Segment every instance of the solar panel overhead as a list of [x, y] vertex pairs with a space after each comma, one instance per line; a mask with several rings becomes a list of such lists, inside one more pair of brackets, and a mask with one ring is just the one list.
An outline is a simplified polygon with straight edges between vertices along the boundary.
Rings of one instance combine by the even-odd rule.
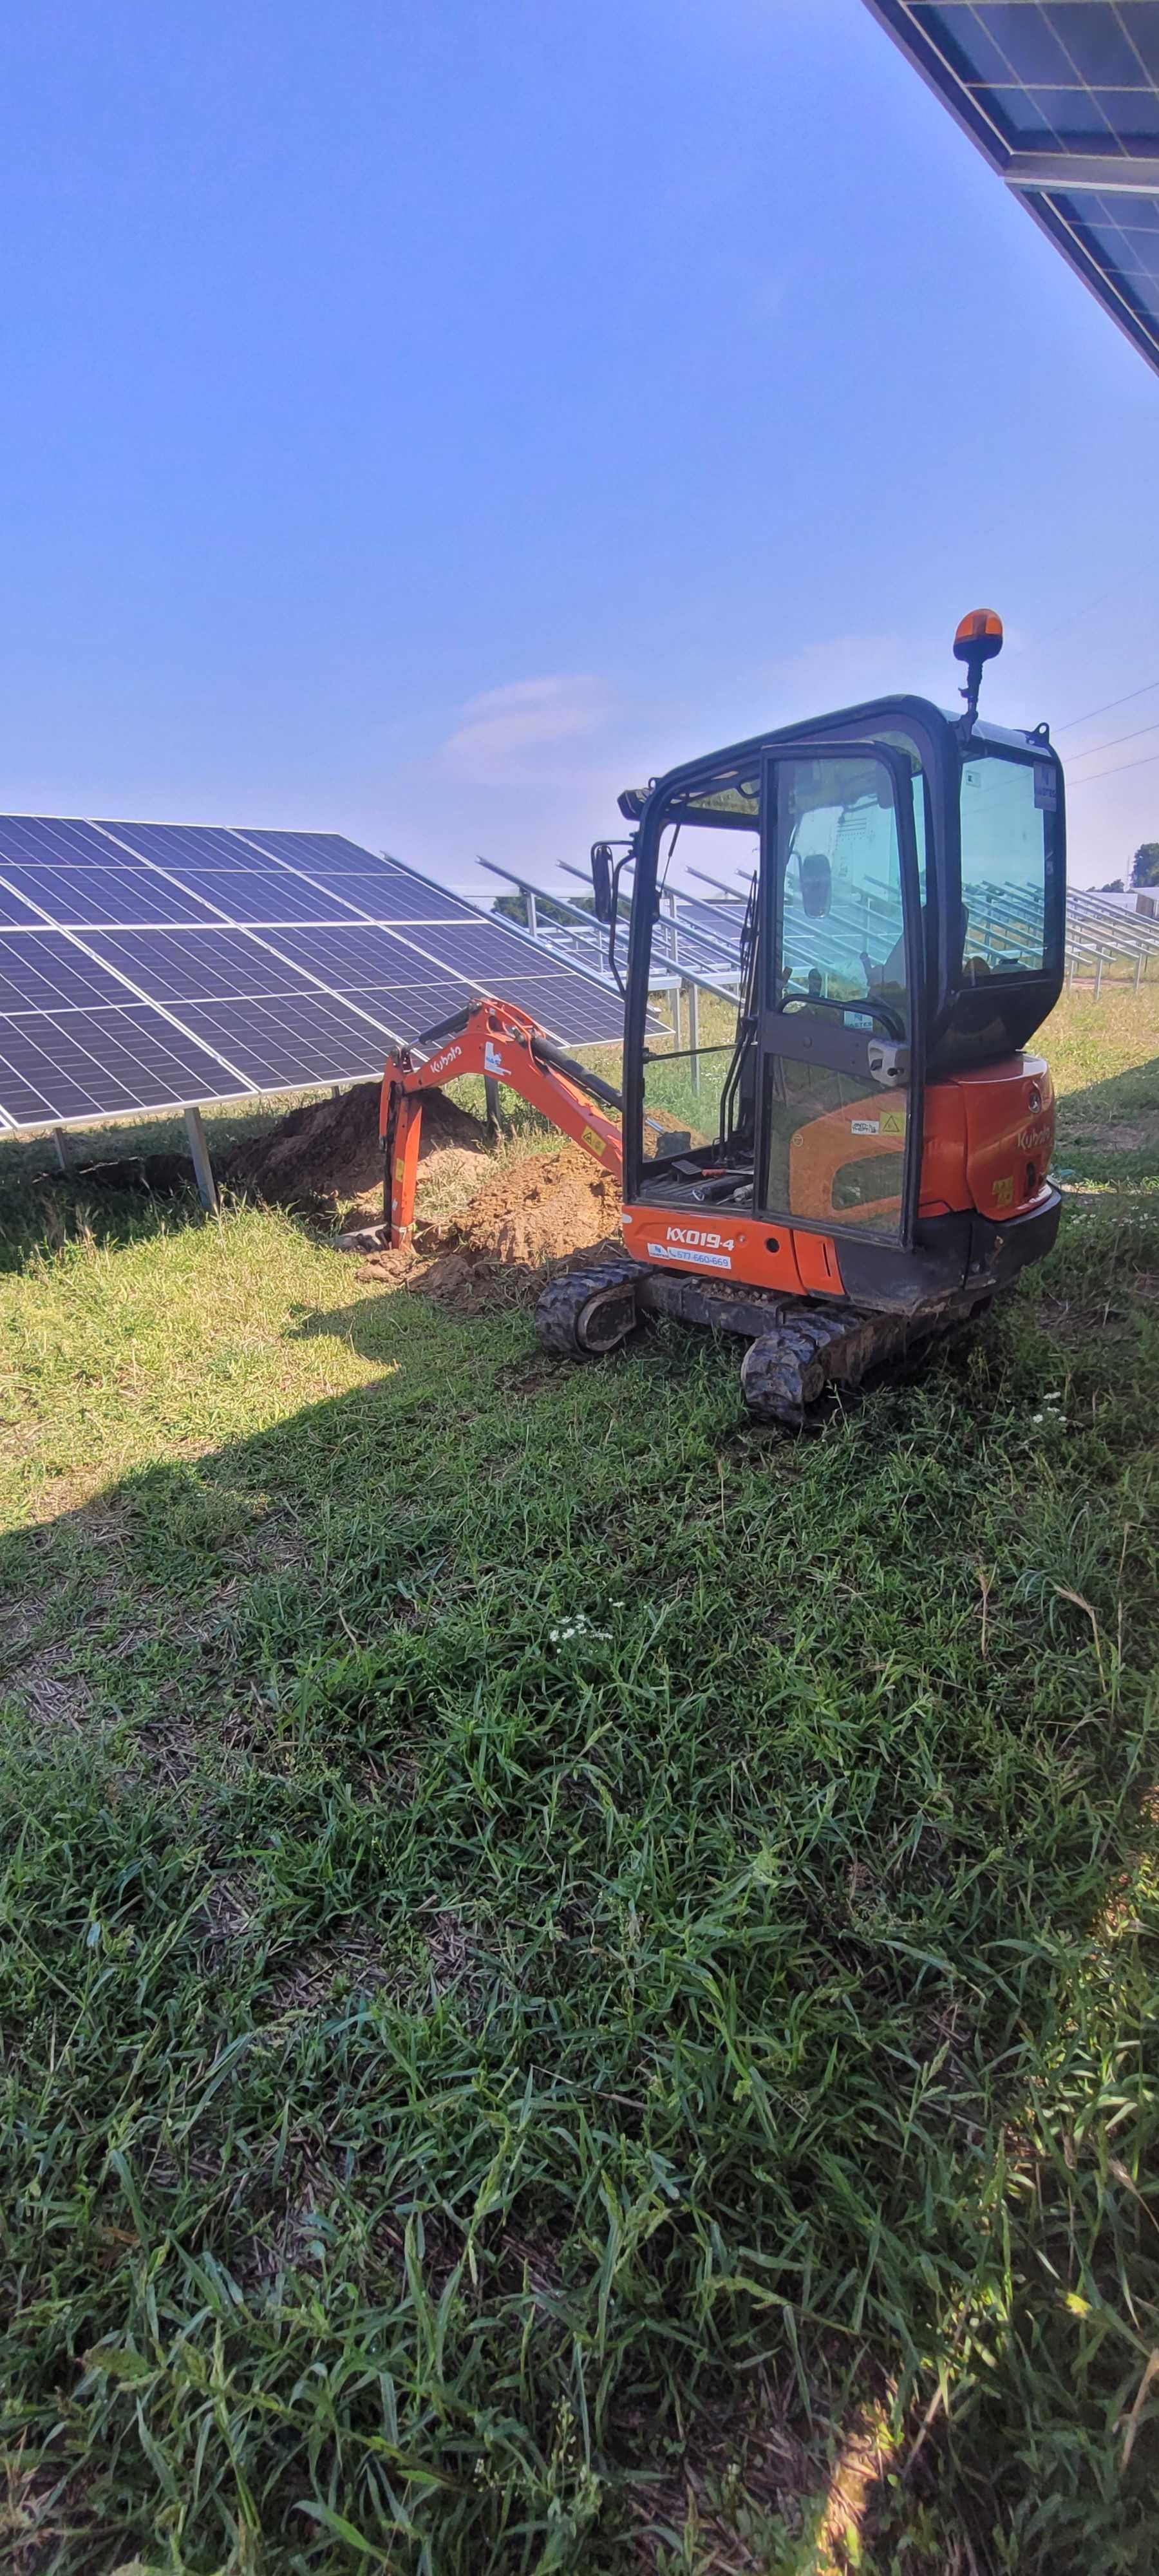
[[527, 935], [339, 835], [46, 817], [0, 816], [0, 1124], [10, 1127], [78, 1122], [141, 1110], [375, 1076], [390, 1042], [413, 1043], [479, 993], [515, 1000], [570, 1046], [620, 1037], [623, 1005], [597, 975], [547, 954]]
[[976, 5], [932, 5], [932, 0], [867, 0], [868, 6], [1140, 351], [1159, 369], [1159, 0], [976, 0]]

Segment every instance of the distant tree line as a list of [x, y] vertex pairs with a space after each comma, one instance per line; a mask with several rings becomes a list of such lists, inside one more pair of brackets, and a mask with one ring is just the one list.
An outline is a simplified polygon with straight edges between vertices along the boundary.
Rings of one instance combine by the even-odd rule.
[[[1146, 842], [1136, 849], [1128, 882], [1131, 888], [1159, 886], [1159, 842]], [[1104, 884], [1099, 890], [1107, 892], [1122, 892], [1126, 890], [1123, 878], [1119, 877]]]

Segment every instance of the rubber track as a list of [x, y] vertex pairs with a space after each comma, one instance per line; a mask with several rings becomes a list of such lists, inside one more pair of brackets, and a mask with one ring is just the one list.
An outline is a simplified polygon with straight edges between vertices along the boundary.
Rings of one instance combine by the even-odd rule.
[[550, 1281], [540, 1294], [535, 1311], [536, 1333], [544, 1349], [557, 1356], [573, 1358], [588, 1355], [578, 1329], [585, 1309], [600, 1291], [627, 1283], [645, 1274], [642, 1265], [626, 1261], [617, 1263], [609, 1262], [565, 1273]]
[[842, 1346], [865, 1333], [865, 1319], [800, 1309], [793, 1311], [750, 1345], [742, 1366], [742, 1387], [747, 1408], [756, 1419], [778, 1421], [789, 1427], [800, 1428], [811, 1405], [818, 1400], [827, 1381], [838, 1373]]

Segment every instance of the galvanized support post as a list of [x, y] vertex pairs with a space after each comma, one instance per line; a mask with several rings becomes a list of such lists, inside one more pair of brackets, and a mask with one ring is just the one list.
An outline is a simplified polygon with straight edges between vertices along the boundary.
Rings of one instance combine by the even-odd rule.
[[219, 1204], [209, 1150], [200, 1109], [191, 1105], [184, 1110], [184, 1119], [198, 1191], [203, 1204], [209, 1212], [217, 1213]]
[[487, 1124], [493, 1135], [497, 1137], [502, 1133], [502, 1127], [500, 1114], [499, 1083], [495, 1077], [487, 1075], [484, 1079], [486, 1118]]
[[1146, 962], [1146, 953], [1141, 947], [1137, 954], [1134, 981], [1134, 991], [1139, 991]]
[[686, 981], [683, 988], [687, 1002], [689, 1035], [689, 1044], [691, 1052], [691, 1089], [697, 1094], [700, 1088], [699, 1041], [699, 997], [697, 988], [693, 983]]
[[681, 986], [675, 982], [671, 988], [671, 1003], [676, 1050], [682, 1050], [683, 1038], [681, 1004]]
[[1104, 960], [1104, 953], [1101, 948], [1097, 951], [1095, 976], [1094, 997], [1097, 1001], [1101, 996], [1102, 980]]
[[57, 1162], [61, 1172], [67, 1174], [71, 1169], [65, 1133], [59, 1126], [55, 1126], [51, 1131]]
[[536, 895], [529, 886], [525, 891], [525, 900], [527, 912], [527, 927], [532, 937], [538, 939], [539, 933]]

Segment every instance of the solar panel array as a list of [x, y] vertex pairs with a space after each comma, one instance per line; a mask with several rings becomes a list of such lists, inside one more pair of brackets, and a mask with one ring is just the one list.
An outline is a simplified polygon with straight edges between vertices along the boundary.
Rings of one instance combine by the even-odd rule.
[[950, 0], [866, 0], [874, 13], [1140, 350], [1159, 368], [1159, 0]]
[[414, 1043], [478, 994], [517, 1002], [567, 1045], [621, 1038], [622, 1008], [618, 995], [575, 963], [546, 955], [529, 937], [404, 867], [334, 834], [0, 816], [0, 1124], [7, 1128], [75, 1123], [135, 1111], [363, 1078], [378, 1073], [390, 1043]]

